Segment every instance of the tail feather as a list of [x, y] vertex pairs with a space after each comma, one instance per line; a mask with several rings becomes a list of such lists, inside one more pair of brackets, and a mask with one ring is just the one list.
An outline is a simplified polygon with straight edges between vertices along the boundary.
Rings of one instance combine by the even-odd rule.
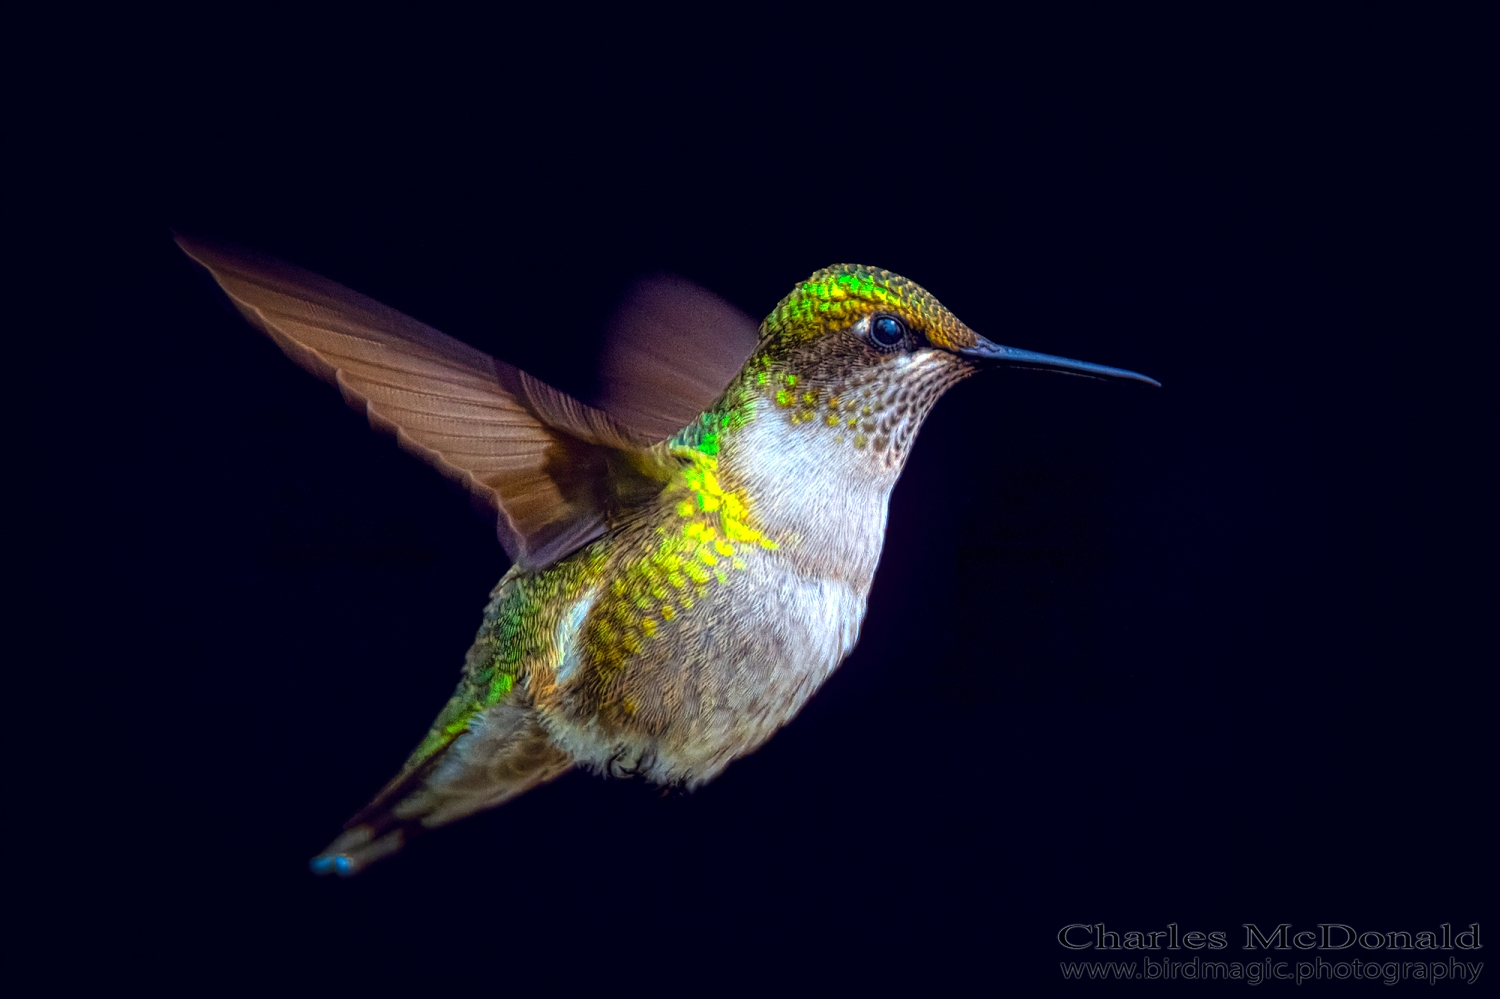
[[335, 873], [344, 876], [352, 876], [375, 862], [400, 850], [408, 840], [407, 827], [397, 828], [375, 838], [370, 826], [358, 825], [348, 829], [339, 836], [320, 854], [311, 860], [309, 866], [313, 873], [321, 875]]
[[571, 758], [552, 743], [529, 707], [509, 704], [493, 707], [471, 721], [470, 728], [439, 753], [407, 767], [345, 825], [345, 830], [309, 863], [313, 873], [351, 876], [397, 851], [422, 832], [507, 801], [561, 775], [573, 766]]

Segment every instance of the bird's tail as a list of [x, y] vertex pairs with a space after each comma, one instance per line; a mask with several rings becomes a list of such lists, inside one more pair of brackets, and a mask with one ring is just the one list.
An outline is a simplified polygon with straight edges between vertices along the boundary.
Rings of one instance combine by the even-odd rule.
[[313, 873], [350, 876], [400, 849], [419, 833], [505, 802], [570, 770], [572, 759], [552, 743], [528, 706], [501, 704], [473, 717], [465, 731], [438, 752], [415, 756], [367, 806], [350, 819], [342, 833], [309, 863]]

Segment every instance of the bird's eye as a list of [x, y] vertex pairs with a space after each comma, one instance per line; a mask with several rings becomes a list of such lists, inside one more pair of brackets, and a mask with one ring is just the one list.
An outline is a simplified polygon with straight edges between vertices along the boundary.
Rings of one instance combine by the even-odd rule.
[[871, 324], [870, 331], [871, 339], [880, 346], [891, 347], [895, 346], [903, 340], [906, 334], [906, 326], [900, 319], [890, 316], [882, 315], [876, 317]]

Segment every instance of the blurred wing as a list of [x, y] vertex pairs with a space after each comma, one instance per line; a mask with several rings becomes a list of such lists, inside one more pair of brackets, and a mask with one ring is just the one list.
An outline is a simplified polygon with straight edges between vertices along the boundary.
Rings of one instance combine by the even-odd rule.
[[373, 427], [394, 434], [402, 446], [460, 483], [498, 512], [498, 535], [513, 562], [533, 570], [559, 558], [601, 534], [622, 483], [614, 481], [641, 463], [628, 460], [641, 444], [604, 413], [590, 408], [507, 364], [332, 281], [274, 259], [178, 236], [177, 244], [215, 279], [235, 307], [302, 367], [338, 385], [348, 403], [366, 412]]
[[631, 430], [654, 442], [670, 438], [713, 404], [749, 358], [758, 340], [758, 323], [716, 295], [678, 276], [659, 276], [640, 281], [631, 288], [610, 323], [601, 373], [602, 394], [597, 404]]

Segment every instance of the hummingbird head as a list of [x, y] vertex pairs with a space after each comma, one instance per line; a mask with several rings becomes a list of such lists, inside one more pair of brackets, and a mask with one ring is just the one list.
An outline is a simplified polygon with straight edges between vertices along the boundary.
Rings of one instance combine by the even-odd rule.
[[1135, 372], [1002, 346], [976, 334], [920, 285], [885, 270], [843, 263], [818, 271], [784, 298], [762, 324], [759, 344], [746, 369], [744, 386], [765, 398], [793, 427], [821, 427], [830, 444], [866, 453], [887, 469], [899, 472], [919, 425], [944, 391], [969, 375], [990, 366], [1030, 367], [1086, 376], [1158, 383]]

